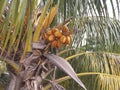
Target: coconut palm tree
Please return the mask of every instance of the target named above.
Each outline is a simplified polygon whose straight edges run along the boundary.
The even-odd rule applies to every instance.
[[[68,25],[72,31],[73,29],[74,34],[75,34],[71,43],[72,44],[67,47],[66,47],[69,51],[65,50],[65,53],[61,53],[59,54],[68,60],[74,68],[74,69],[78,74],[84,83],[88,90],[119,90],[120,88],[120,61],[120,55],[119,57],[120,49],[119,51],[120,45],[120,33],[119,26],[120,24],[119,19],[120,21],[119,14],[120,14],[119,7],[119,0],[73,0],[67,1],[69,0],[59,1],[59,11],[57,19],[60,21],[62,17],[62,20],[65,20],[66,18],[73,17],[69,25]],[[74,81],[69,80],[69,78],[64,76],[59,70],[58,73],[58,80],[55,80],[60,83],[69,90],[81,90],[74,82]],[[72,52],[71,54],[70,51],[74,51],[74,56]],[[72,88],[69,86],[71,85],[75,86]]]
[[[119,17],[119,1],[117,0],[68,0],[35,0],[0,0],[0,32],[1,40],[0,46],[1,50],[0,54],[1,64],[1,73],[6,71],[6,65],[9,73],[8,77],[10,80],[5,88],[8,90],[49,90],[47,89],[56,90],[65,90],[63,89],[72,90],[82,90],[87,88],[87,90],[120,90],[120,55],[119,57],[120,49],[119,51],[120,45],[120,35],[119,24],[120,26]],[[108,8],[112,8],[112,18],[111,16]],[[66,74],[60,71],[63,70]],[[75,73],[77,71],[77,77]],[[74,68],[75,72],[73,70],[72,67]],[[70,63],[72,66],[71,68]]]
[[[57,49],[62,47],[63,45],[66,46],[70,44],[70,32],[68,28],[64,23],[60,25],[53,26],[55,27],[49,27],[52,22],[56,14],[58,9],[58,5],[57,3],[53,5],[52,4],[52,0],[48,0],[43,8],[41,10],[41,3],[39,6],[37,0],[30,0],[32,1],[24,0],[2,0],[1,3],[0,17],[1,25],[0,33],[1,39],[1,51],[0,55],[1,61],[1,73],[2,73],[7,70],[4,63],[6,62],[10,80],[6,87],[5,86],[6,90],[43,90],[45,85],[49,84],[50,83],[53,85],[51,89],[64,89],[63,87],[55,82],[55,76],[56,66],[57,66],[77,82],[82,88],[86,90],[86,88],[79,78],[77,76],[70,64],[64,59],[62,57],[58,56],[54,53]],[[48,15],[47,13],[48,10]]]

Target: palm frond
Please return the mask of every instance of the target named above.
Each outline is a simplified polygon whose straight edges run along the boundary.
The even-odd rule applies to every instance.
[[[25,55],[26,52],[31,52],[32,50],[32,45],[31,47],[32,43],[32,21],[29,21],[27,29],[27,35],[25,47],[23,56],[24,55]]]
[[[76,74],[70,64],[67,62],[62,58],[53,54],[48,54],[44,55],[46,57],[50,60],[63,71],[76,81],[84,90],[87,90],[83,83],[81,81],[76,75]],[[56,61],[56,59],[57,59],[57,60]]]
[[[48,1],[45,6],[43,11],[39,20],[38,25],[34,34],[33,38],[33,42],[38,42],[40,34],[40,30],[42,29],[43,22],[47,11],[51,3],[51,0],[48,0]]]
[[[86,72],[84,73],[78,73],[77,76],[79,76],[81,78],[88,76],[92,76],[91,75],[93,76],[91,77],[93,79],[92,77],[95,77],[94,78],[95,81],[91,82],[92,80],[89,79],[89,82],[86,84],[85,82],[86,86],[88,86],[87,89],[89,90],[93,89],[91,90],[119,90],[120,86],[120,80],[119,82],[120,76],[103,73],[93,72]],[[55,80],[55,82],[56,82],[62,85],[66,88],[67,88],[67,90],[69,90],[71,88],[71,89],[82,90],[82,89],[77,86],[74,82],[69,79],[72,79],[68,76],[63,76],[65,77],[61,77]],[[50,88],[52,86],[50,84],[48,85],[44,88],[46,90]],[[76,86],[72,88],[72,87],[69,87],[69,85],[73,85]],[[92,83],[93,84],[88,84],[88,83]],[[92,85],[93,86],[90,86],[88,85]],[[83,81],[84,83],[84,80]]]
[[[12,38],[14,39],[10,39],[10,43],[9,46],[8,51],[9,53],[12,47],[16,40],[16,43],[17,41],[16,45],[18,46],[19,45],[20,41],[20,40],[22,36],[22,34],[21,36],[22,32],[24,21],[25,14],[27,6],[27,0],[23,1],[25,2],[22,1],[20,2],[18,10],[18,14],[16,20],[15,27],[16,25],[16,29],[17,30],[13,31],[13,33],[11,37]],[[17,34],[18,36],[18,40],[15,39],[17,39]],[[20,15],[20,13],[21,13],[21,14]],[[18,42],[18,45],[17,44]]]
[[[59,54],[59,56],[63,54],[68,52],[75,51],[75,49],[65,49],[67,50],[63,50],[57,53],[58,56]]]
[[[25,1],[24,4],[19,4],[24,2],[18,2],[16,0],[12,0],[14,1],[11,1],[9,8],[8,6],[9,10],[5,13],[7,13],[5,19],[3,23],[5,23],[2,25],[4,25],[2,29],[2,33],[1,31],[3,39],[2,40],[2,52],[1,54],[3,54],[3,52],[7,49],[8,52],[10,52],[10,49],[11,51],[13,46],[17,47],[14,45],[16,41],[16,44],[19,44],[20,42],[20,41],[22,30],[24,20],[22,19],[24,19],[27,3],[27,1]],[[18,40],[16,39],[18,36],[19,38]],[[9,2],[8,0],[7,4]]]
[[[119,58],[120,60],[120,55],[116,53],[99,52],[98,52],[85,52],[77,54],[76,54],[72,56],[67,57],[66,60],[73,60],[73,62],[71,63],[73,66],[77,71],[78,72],[83,72],[94,71],[103,73],[107,73],[115,75],[120,75],[120,68],[119,70],[120,66],[120,63]]]
[[[28,2],[27,0],[23,1],[21,1],[13,0],[9,2],[9,0],[7,0],[8,5],[4,6],[9,9],[6,12],[6,13],[5,15],[2,11],[1,13],[4,17],[3,22],[0,24],[3,25],[0,30],[1,30],[2,39],[0,45],[2,49],[1,55],[2,55],[7,52],[8,52],[8,57],[9,55],[9,54],[13,54],[13,59],[15,55],[18,50],[18,49],[22,49],[27,46],[24,46],[25,43],[23,43],[27,40],[27,42],[29,49],[29,51],[27,47],[27,50],[25,49],[27,51],[31,52],[30,51],[31,44],[30,41],[32,41],[33,40],[29,38],[32,37],[32,34],[29,34],[33,32],[32,23],[33,23],[32,20],[33,11],[35,10],[36,6],[36,0]],[[29,24],[26,22],[30,22]],[[28,41],[27,39],[29,39],[29,41]],[[5,10],[3,11],[5,12]]]
[[[120,34],[119,30],[120,24],[119,20],[115,20],[110,18],[100,17],[85,17],[83,18],[77,18],[76,21],[78,26],[75,25],[75,29],[73,31],[75,32],[75,36],[73,38],[73,43],[71,44],[71,48],[84,48],[84,51],[98,51],[98,50],[100,51],[119,52],[118,48],[120,48],[120,42],[119,37],[120,39]]]
[[[98,1],[94,0],[88,0],[90,1],[86,0],[78,0],[74,1],[74,0],[69,1],[65,0],[66,1],[60,1],[59,4],[60,8],[59,10],[60,14],[59,12],[60,15],[62,12],[61,18],[65,19],[71,16],[77,17],[77,16],[81,17],[88,16],[102,16],[109,17],[113,17],[117,19],[118,19],[118,15],[116,14],[119,14],[119,7],[120,9],[119,4],[119,0],[114,0],[116,1],[112,0],[96,0]],[[112,10],[112,12],[109,11],[109,8],[113,9]],[[111,16],[111,13],[113,13],[113,16]]]
[[[119,80],[117,80],[117,77],[119,77],[120,76],[120,61],[119,60],[120,60],[120,56],[119,53],[110,53],[110,52],[83,52],[67,57],[66,60],[69,60],[70,63],[70,62],[75,71],[81,74],[80,75],[84,75],[86,73],[87,75],[89,75],[89,76],[82,76],[81,79],[83,81],[83,83],[85,83],[85,86],[87,86],[87,89],[90,90],[92,89],[92,90],[100,90],[100,89],[102,90],[105,90],[104,86],[103,89],[101,89],[101,85],[99,89],[97,89],[98,86],[96,86],[96,84],[99,85],[102,84],[102,85],[106,85],[105,87],[109,87],[109,85],[107,86],[107,84],[109,82],[109,84],[114,82],[114,83],[119,83]],[[67,86],[67,89],[69,89],[69,87],[68,86],[70,86],[70,85],[75,85],[76,89],[78,89],[79,87],[77,87],[77,85],[74,82],[70,80],[70,81],[65,81],[64,83],[61,84],[66,87],[65,85],[69,85]],[[59,70],[57,71],[57,78],[63,77],[63,76],[66,76],[61,72]],[[107,77],[107,79],[106,80],[107,82],[105,82],[106,84],[102,84],[103,81],[102,80],[105,80],[104,78],[106,78]],[[118,86],[113,85],[112,88],[118,88]],[[99,75],[96,76],[96,75],[93,75],[93,74],[96,74],[96,73],[99,74]],[[101,75],[102,76],[103,75],[103,77],[101,77],[99,75]],[[99,84],[100,81],[99,80],[101,80],[101,83]],[[98,80],[98,76],[100,77]],[[109,81],[109,79],[113,81]],[[114,90],[114,89],[111,89]],[[83,73],[85,73],[83,74]],[[90,74],[90,73],[92,73]],[[108,74],[106,75],[106,74]],[[105,77],[103,78],[103,77]],[[102,78],[100,79],[100,78]],[[115,76],[115,77],[114,76]],[[110,77],[110,78],[109,78]],[[95,84],[96,83],[96,84]],[[118,85],[118,84],[117,84]],[[94,86],[94,87],[93,87]],[[107,90],[107,89],[106,89]],[[108,90],[109,90],[109,89]],[[117,89],[116,90],[117,90]]]
[[[0,20],[1,18],[1,17],[4,11],[5,7],[7,3],[7,0],[1,0],[0,3]]]
[[[116,1],[110,0],[88,0],[75,0],[77,1],[71,0],[69,3],[67,0],[65,1],[60,0],[62,1],[58,2],[59,6],[58,12],[59,12],[57,16],[57,20],[56,23],[58,23],[57,21],[64,21],[65,19],[70,17],[73,16],[73,18],[69,26],[74,33],[75,33],[75,37],[73,37],[73,44],[68,48],[73,48],[77,47],[78,48],[82,48],[86,51],[87,50],[99,50],[104,51],[104,50],[113,52],[112,51],[118,52],[120,51],[116,48],[120,48],[119,44],[120,42],[119,37],[120,39],[119,25],[120,27],[119,23],[120,23],[118,19],[119,19],[119,0],[114,0]],[[112,12],[108,11],[111,9],[109,8],[112,8]],[[112,17],[111,14],[113,13],[114,13]]]
[[[120,76],[112,75],[114,76],[110,75],[107,75],[101,74],[97,76],[94,84],[94,90],[119,90],[120,88]]]

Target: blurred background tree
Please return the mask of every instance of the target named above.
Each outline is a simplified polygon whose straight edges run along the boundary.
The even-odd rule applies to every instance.
[[[78,74],[77,74],[83,82],[88,90],[119,90],[120,88],[120,29],[119,31],[120,25],[120,1],[118,0],[53,0],[51,4],[50,3],[50,7],[54,6],[56,3],[59,6],[58,11],[50,27],[55,27],[53,26],[58,25],[68,20],[69,23],[68,26],[70,28],[72,35],[72,41],[70,45],[64,46],[56,51],[53,48],[52,52],[68,60]],[[10,59],[15,59],[16,61],[24,57],[20,53],[25,53],[24,48],[19,45],[24,45],[29,43],[31,36],[30,38],[31,31],[27,31],[24,35],[24,31],[22,31],[22,28],[28,28],[32,27],[31,21],[33,21],[29,18],[37,16],[40,10],[38,8],[38,11],[31,16],[33,12],[37,7],[38,6],[41,8],[45,6],[47,0],[34,0],[36,1],[31,0],[28,2],[27,0],[23,0],[24,2],[23,4],[22,0],[11,0],[11,4],[10,2],[9,0],[1,0],[0,3],[0,17],[2,20],[3,16],[2,18],[3,12],[5,16],[4,24],[1,19],[0,25],[0,29],[1,35],[2,40],[0,44],[1,48],[1,55],[6,57]],[[67,76],[57,68],[56,75],[56,79],[55,81],[59,83],[67,89],[65,90],[82,90],[75,82],[68,77],[64,77]],[[24,22],[25,16],[27,16],[26,18],[27,24],[26,26]],[[51,85],[46,85],[44,89],[48,89]],[[15,33],[10,36],[11,32],[14,32],[14,28],[16,29]],[[20,11],[18,14],[17,11],[20,6],[21,5]],[[13,22],[12,23],[8,28],[7,26],[9,25],[9,21]],[[25,37],[27,37],[30,39],[25,39]],[[23,41],[27,41],[25,42],[23,44]],[[9,8],[9,6],[11,7],[13,8]]]

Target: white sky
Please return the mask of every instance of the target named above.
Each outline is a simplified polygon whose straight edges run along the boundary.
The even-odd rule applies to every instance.
[[[109,16],[112,17],[113,17],[112,5],[111,4],[110,0],[107,0],[107,4],[108,12],[110,13]],[[120,12],[119,10],[119,14],[118,16],[117,5],[116,0],[112,0],[114,1],[113,4],[114,6],[117,19],[119,19],[120,21]],[[119,8],[120,6],[120,0],[119,1]]]

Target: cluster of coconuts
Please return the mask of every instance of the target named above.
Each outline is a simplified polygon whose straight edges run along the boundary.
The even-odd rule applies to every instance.
[[[60,48],[63,46],[61,45],[66,45],[70,44],[71,39],[70,32],[70,30],[66,27],[68,26],[62,26],[58,28],[53,28],[48,31],[45,33],[44,32],[43,39],[50,43],[51,47],[54,48]]]

